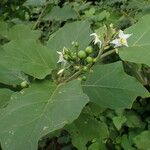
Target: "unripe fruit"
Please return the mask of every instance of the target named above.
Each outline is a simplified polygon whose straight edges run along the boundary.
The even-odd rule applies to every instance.
[[[86,66],[84,66],[82,70],[85,72],[89,71],[88,70],[88,67]]]
[[[75,47],[79,47],[79,43],[77,42],[75,42]]]
[[[78,42],[74,42],[73,40],[72,44],[73,46],[78,47],[79,47],[79,43]]]
[[[87,57],[86,60],[88,63],[92,63],[93,62],[93,58],[91,57]]]
[[[91,54],[93,51],[92,47],[90,46],[88,46],[85,50],[87,54]]]
[[[21,84],[21,87],[24,88],[28,86],[28,82],[27,81],[23,81]]]
[[[82,81],[85,81],[86,80],[86,76],[82,76]]]
[[[82,51],[82,50],[78,52],[78,57],[82,59],[86,57],[86,55],[85,51]]]

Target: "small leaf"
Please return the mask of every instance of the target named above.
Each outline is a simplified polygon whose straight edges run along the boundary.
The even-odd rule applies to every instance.
[[[127,120],[125,116],[116,116],[118,117],[113,117],[113,122],[115,126],[117,129],[118,130],[120,130],[122,126],[126,121]]]
[[[73,7],[72,9],[71,5],[65,5],[65,6],[61,8],[57,6],[53,7],[51,11],[49,12],[51,13],[46,14],[46,16],[42,19],[47,20],[52,20],[61,21],[65,21],[69,19],[76,19],[77,18],[77,14],[76,13],[74,9],[73,11]]]
[[[134,142],[137,148],[141,150],[149,150],[150,148],[150,131],[144,131],[138,135],[134,138]]]
[[[132,26],[126,30],[124,31],[127,33],[133,33],[133,34],[129,39],[128,41],[129,47],[120,48],[119,53],[120,56],[123,60],[132,62],[145,64],[150,65],[150,46],[150,25],[149,27],[150,21],[150,15],[146,15],[136,24]]]
[[[124,150],[135,150],[134,146],[133,148],[132,145],[132,144],[130,140],[129,140],[127,135],[125,134],[124,134],[121,139],[121,146],[122,146]]]
[[[102,142],[108,137],[109,133],[106,124],[99,121],[92,117],[88,114],[84,113],[82,113],[78,119],[74,121],[75,122],[65,128],[69,131],[69,132],[71,135],[73,145],[80,150],[87,150],[86,145],[89,141],[96,140]]]
[[[46,0],[27,0],[24,4],[24,6],[31,6],[36,7],[34,6],[38,7],[36,6],[41,6],[45,4],[46,2]]]
[[[125,115],[127,119],[126,124],[129,128],[142,128],[143,124],[142,120],[140,118],[134,111],[129,111],[131,112],[126,112]]]
[[[47,75],[51,73],[52,69],[54,69],[55,66],[54,61],[55,61],[52,54],[51,55],[51,50],[46,47],[41,45],[41,44],[36,42],[33,40],[26,40],[22,41],[22,40],[20,41],[12,41],[7,44],[4,45],[2,51],[1,49],[0,58],[0,64],[6,67],[10,68],[10,65],[13,70],[14,70],[15,67],[16,70],[20,70],[27,74],[28,74],[36,78],[42,79]]]
[[[130,108],[131,108],[132,105],[137,96],[149,96],[148,92],[136,79],[132,77],[127,75],[124,71],[121,62],[117,62],[115,63],[104,65],[98,65],[93,68],[93,73],[89,74],[87,77],[87,81],[83,84],[83,88],[84,92],[88,95],[91,101],[101,106],[101,107],[105,107],[113,109]]]
[[[50,133],[61,128],[65,125],[70,123],[78,117],[82,109],[88,101],[88,97],[83,93],[81,88],[80,81],[75,80],[65,84],[57,86],[53,83],[49,82],[49,81],[32,84],[31,83],[31,87],[24,90],[20,92],[13,94],[13,95],[9,104],[3,111],[0,117],[0,135],[1,145],[3,150],[37,150],[38,140],[49,133]]]

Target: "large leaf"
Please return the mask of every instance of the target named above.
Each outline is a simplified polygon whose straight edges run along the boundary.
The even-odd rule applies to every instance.
[[[10,68],[12,67],[7,68],[9,67],[5,67],[0,64],[0,71],[1,69],[0,74],[0,83],[2,83],[10,85],[17,85],[23,82],[23,81],[27,81],[28,79],[27,75],[26,75],[18,70],[14,69]]]
[[[89,44],[91,40],[90,35],[91,31],[90,28],[90,24],[86,21],[78,21],[66,25],[51,36],[48,42],[48,47],[49,47],[52,52],[53,50],[53,56],[56,58],[58,58],[56,51],[63,51],[61,50],[65,47],[70,48],[72,46],[72,42],[78,42],[80,46],[80,49],[84,49]],[[57,59],[56,60],[57,62]]]
[[[149,27],[150,21],[150,15],[146,15],[136,24],[126,30],[126,33],[133,33],[133,35],[129,38],[128,43],[129,43],[129,47],[125,47],[120,49],[119,54],[122,59],[128,61],[132,62],[145,64],[150,65],[150,25]]]
[[[50,49],[47,48],[38,43],[34,40],[22,40],[20,41],[12,41],[7,44],[4,45],[3,48],[0,53],[0,64],[6,67],[10,68],[10,67],[17,70],[20,70],[36,78],[42,79],[43,78],[47,75],[50,74],[55,65],[54,64],[55,61],[51,53]]]
[[[95,71],[87,76],[87,80],[83,85],[84,92],[90,97],[90,100],[98,104],[102,107],[106,107],[114,109],[123,108],[131,108],[133,102],[137,96],[148,96],[149,94],[146,90],[136,79],[132,77],[127,75],[124,71],[121,62],[116,62],[118,63],[114,63],[105,65],[98,65],[93,68],[93,71]]]
[[[32,39],[37,40],[39,38],[41,33],[39,32],[41,31],[35,30],[31,30],[31,27],[28,25],[22,24],[14,25],[13,27],[9,27],[9,25],[8,24],[4,22],[0,22],[0,35],[4,36],[5,37],[10,40],[16,40],[14,41],[19,40],[19,41],[22,40]]]
[[[14,91],[12,91],[8,89],[2,88],[4,89],[0,89],[0,108],[1,108],[5,107],[8,103],[13,92]]]
[[[51,13],[46,14],[46,17],[45,15],[44,20],[51,20],[62,21],[66,21],[68,19],[73,19],[77,18],[77,14],[76,14],[75,10],[72,9],[70,5],[65,5],[65,6],[61,8],[57,6],[53,7],[53,9],[49,12]]]
[[[75,80],[65,84],[57,86],[49,81],[43,83],[30,85],[31,87],[13,95],[9,104],[3,112],[0,118],[0,137],[1,143],[3,150],[37,150],[38,140],[45,135],[51,132],[61,128],[66,124],[70,123],[79,116],[82,109],[88,101],[88,97],[84,94],[83,94],[81,86],[79,81]]]
[[[73,123],[67,127],[66,128],[69,132],[71,135],[73,145],[80,150],[87,150],[86,145],[89,141],[96,140],[101,143],[106,139],[108,138],[109,133],[106,124],[101,122],[97,120],[93,117],[92,118],[89,114],[83,113],[82,113],[78,119]]]

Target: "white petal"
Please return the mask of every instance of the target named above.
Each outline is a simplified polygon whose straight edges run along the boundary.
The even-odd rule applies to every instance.
[[[121,42],[120,41],[119,39],[116,39],[112,41],[109,43],[117,45]]]
[[[63,53],[58,51],[56,52],[60,55]]]
[[[119,36],[118,34],[119,38],[129,39],[128,38],[133,34],[124,34],[124,33],[121,29],[119,32]]]
[[[96,33],[92,33],[92,34],[89,35],[91,36],[97,36],[97,34]]]
[[[124,34],[122,30],[119,30],[119,36],[118,34],[119,38],[123,38],[124,36]]]
[[[112,41],[109,43],[114,44],[115,49],[116,47],[120,47],[121,46],[120,39],[116,39]]]
[[[124,34],[124,38],[127,39],[133,34]]]
[[[65,69],[60,69],[62,70],[59,70],[57,74],[59,75],[59,74],[63,73]]]

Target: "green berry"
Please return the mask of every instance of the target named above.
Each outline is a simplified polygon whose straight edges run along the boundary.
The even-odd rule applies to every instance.
[[[86,60],[88,63],[92,63],[93,62],[93,58],[89,56],[89,57],[86,58]]]
[[[24,88],[28,86],[28,82],[27,81],[23,81],[21,84],[21,87]]]
[[[86,80],[86,76],[82,76],[82,81],[85,81]]]
[[[77,42],[76,41],[74,45],[76,46],[74,47],[79,47],[79,43]]]
[[[78,57],[82,59],[86,57],[86,55],[85,51],[82,51],[82,50],[78,52]]]
[[[87,54],[91,54],[93,51],[92,47],[90,46],[88,46],[85,50]]]
[[[86,66],[84,66],[82,70],[85,72],[89,71],[88,70],[88,67]]]

